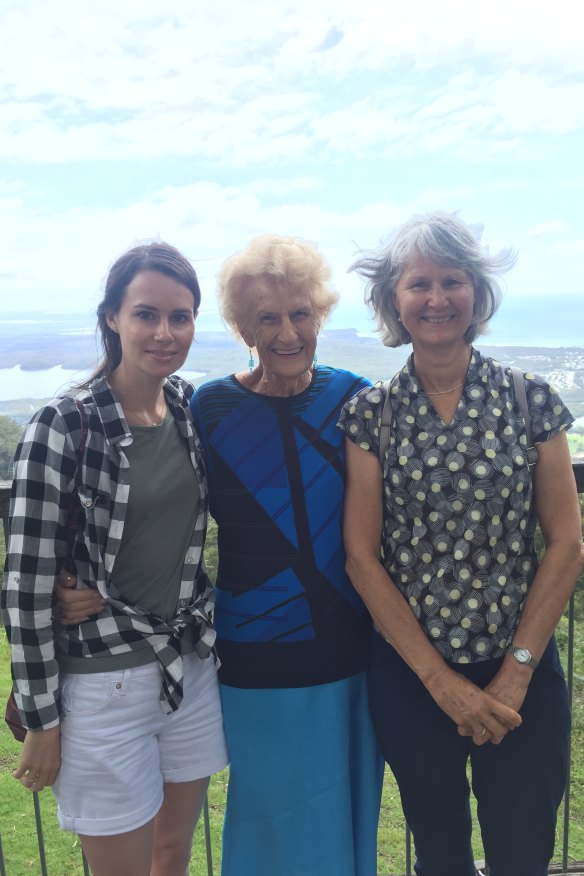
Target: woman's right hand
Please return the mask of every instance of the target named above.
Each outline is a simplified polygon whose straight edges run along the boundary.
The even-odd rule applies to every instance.
[[[456,723],[460,735],[472,737],[475,744],[482,745],[488,742],[499,744],[508,732],[521,725],[522,719],[519,713],[475,685],[463,676],[445,665],[440,671],[436,672],[426,685],[432,697],[442,710]]]
[[[106,603],[99,591],[90,588],[76,589],[77,577],[64,568],[59,573],[55,594],[57,602],[57,615],[59,622],[70,625],[81,623],[93,615],[98,614],[102,611]]]
[[[60,725],[44,730],[27,731],[18,766],[11,775],[30,791],[39,791],[54,783],[61,764],[60,745]]]

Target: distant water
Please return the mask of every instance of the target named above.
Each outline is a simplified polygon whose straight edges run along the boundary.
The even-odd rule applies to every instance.
[[[547,347],[584,346],[584,296],[552,293],[548,296],[505,296],[498,311],[490,323],[488,333],[480,337],[483,345],[506,346]],[[346,328],[353,326],[364,336],[375,334],[375,323],[367,319],[364,307],[347,309],[341,306],[332,316],[327,325],[331,328]]]
[[[30,371],[21,369],[19,365],[11,368],[0,369],[0,401],[7,401],[25,398],[42,399],[51,398],[65,391],[74,383],[79,383],[83,381],[89,372],[68,369],[58,366],[49,369]],[[190,380],[203,376],[203,372],[191,371],[180,372],[185,379]]]
[[[547,296],[506,296],[490,325],[488,333],[479,339],[479,344],[491,346],[556,347],[575,346],[584,348],[584,308],[581,296],[551,293]],[[68,388],[72,382],[81,382],[87,373],[57,366],[39,371],[22,371],[19,366],[0,370],[0,402],[24,398],[49,398]],[[38,332],[54,332],[56,336],[89,336],[94,334],[93,319],[89,315],[70,314],[64,315],[36,314],[34,319],[28,314],[11,315],[0,313],[0,337],[5,334],[33,337]],[[342,303],[326,325],[333,330],[354,327],[361,335],[374,334],[374,322],[368,319],[367,311],[363,304],[347,306]],[[206,322],[201,334],[213,327],[210,315],[205,315]],[[195,372],[183,372],[187,379],[194,379],[204,375]],[[88,350],[92,342],[88,339]]]
[[[22,370],[19,365],[11,368],[0,369],[0,400],[10,400],[24,398],[47,398],[55,396],[61,391],[67,389],[72,383],[83,381],[86,372],[65,369],[59,366],[48,369],[34,371]]]
[[[496,345],[541,346],[549,347],[584,346],[584,306],[581,298],[573,296],[552,295],[538,297],[504,298],[499,310],[491,322],[488,334],[484,336],[484,341]]]

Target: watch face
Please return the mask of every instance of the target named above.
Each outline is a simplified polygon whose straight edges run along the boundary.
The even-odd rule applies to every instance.
[[[528,649],[522,648],[517,648],[513,651],[516,660],[521,663],[528,663],[531,659],[531,655]]]

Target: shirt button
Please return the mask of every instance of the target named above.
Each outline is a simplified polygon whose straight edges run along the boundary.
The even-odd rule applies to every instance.
[[[194,564],[195,563],[195,559],[191,556],[188,556],[186,559],[186,563],[190,565]]]
[[[121,689],[122,685],[119,681],[118,683],[115,684],[115,688],[118,690]]]

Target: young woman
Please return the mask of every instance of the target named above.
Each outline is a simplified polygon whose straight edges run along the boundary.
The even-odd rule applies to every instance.
[[[94,876],[183,876],[187,873],[193,833],[211,774],[227,764],[213,648],[215,633],[208,619],[213,595],[201,561],[209,504],[200,447],[187,411],[193,387],[172,373],[183,365],[192,342],[201,293],[193,267],[176,249],[162,242],[128,250],[111,268],[97,316],[105,357],[90,381],[76,392],[54,400],[37,412],[25,430],[16,454],[6,571],[2,600],[3,618],[11,645],[15,695],[27,733],[15,778],[32,791],[53,784],[61,827],[78,833]],[[82,511],[71,554],[80,580],[106,600],[101,613],[76,626],[52,625],[53,584],[67,554],[67,522],[84,420],[87,428],[78,493]]]

